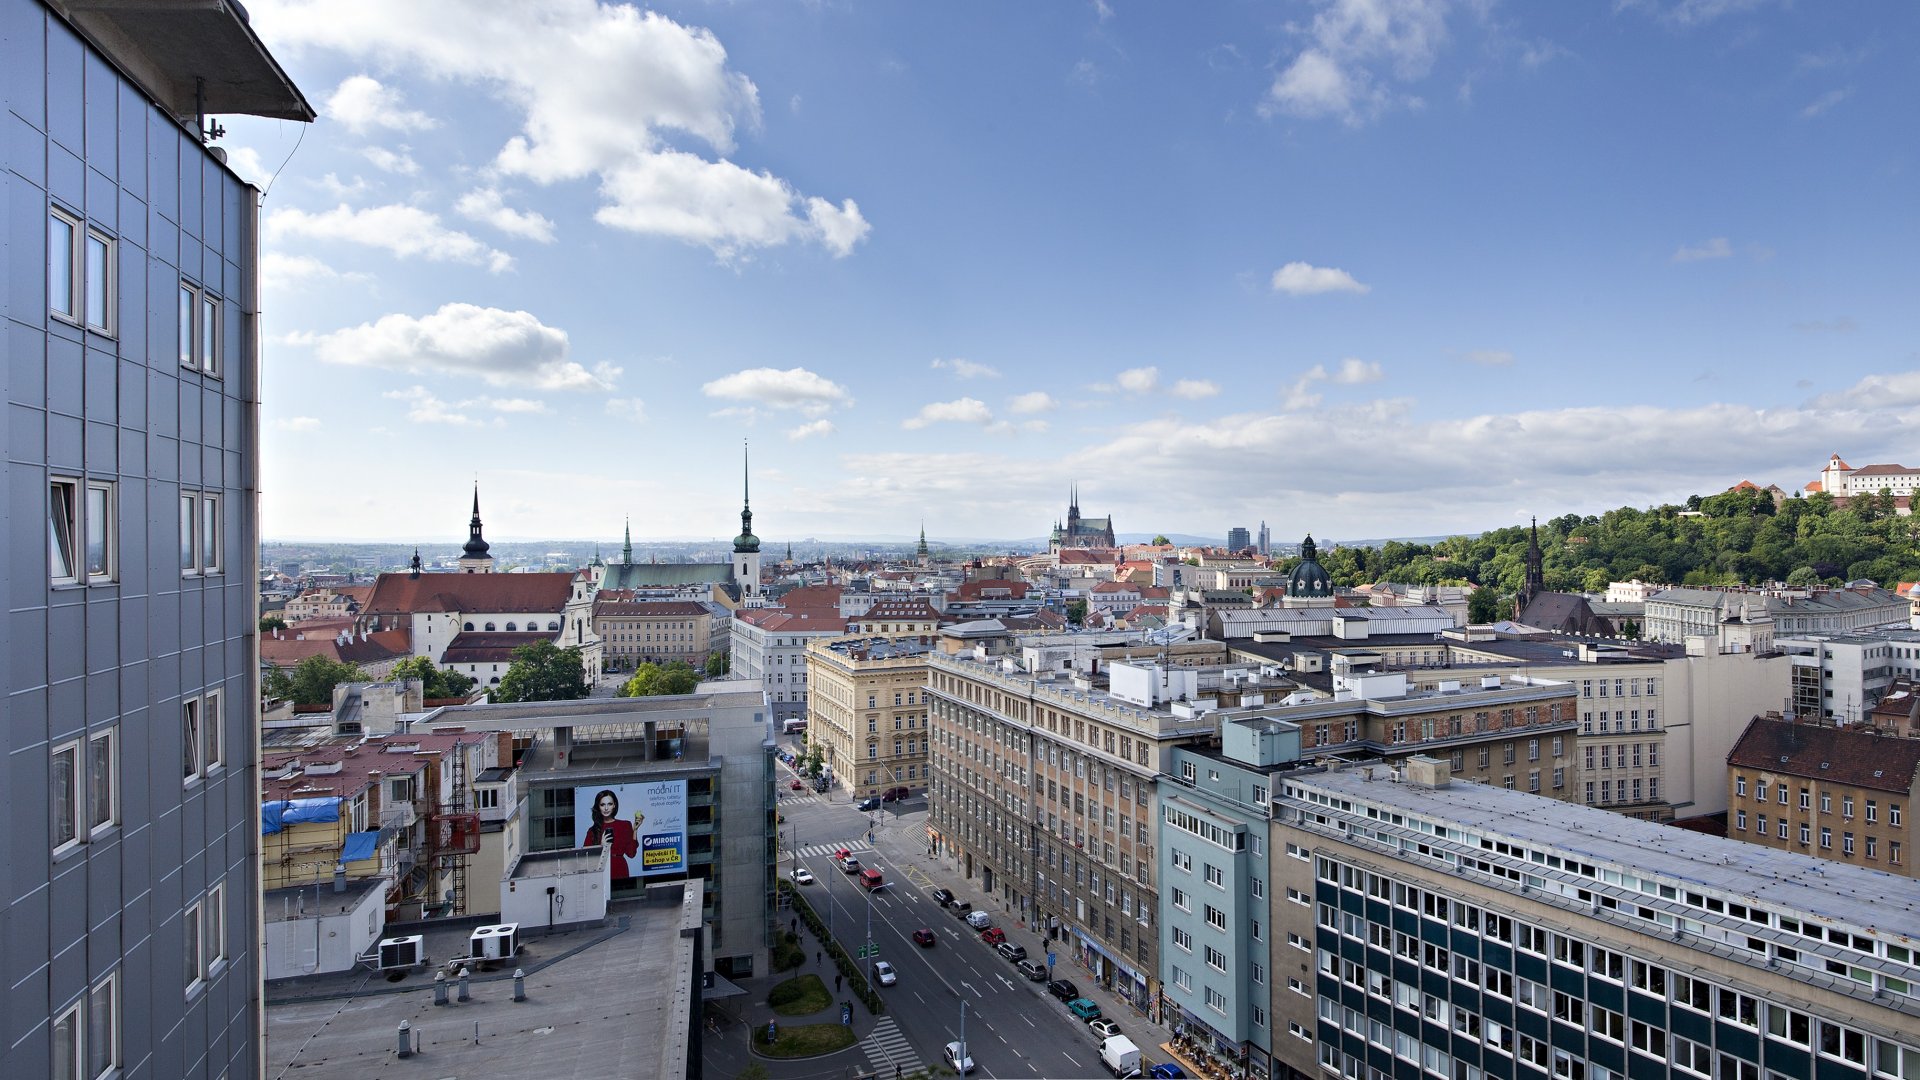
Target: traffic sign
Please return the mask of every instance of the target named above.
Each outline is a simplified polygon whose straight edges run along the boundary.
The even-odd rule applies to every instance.
[[[862,958],[877,957],[879,950],[878,944],[870,944],[856,949],[856,958]]]

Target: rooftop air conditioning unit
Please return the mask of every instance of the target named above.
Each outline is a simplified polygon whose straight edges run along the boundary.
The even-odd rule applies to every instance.
[[[478,926],[470,935],[470,956],[475,959],[488,960],[510,959],[517,953],[518,923]]]
[[[382,939],[378,942],[379,961],[378,967],[381,971],[418,966],[424,962],[424,938],[421,934]]]

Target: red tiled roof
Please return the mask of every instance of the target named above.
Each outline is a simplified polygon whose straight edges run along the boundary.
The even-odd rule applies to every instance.
[[[1853,471],[1854,476],[1871,475],[1905,474],[1918,471],[1899,464],[1874,464]]]
[[[439,662],[444,665],[460,663],[506,663],[512,661],[514,649],[542,641],[555,641],[558,632],[480,632],[458,633],[449,643]]]
[[[768,631],[806,633],[845,633],[848,621],[837,614],[816,610],[792,612],[771,608],[767,609],[740,609],[735,612],[735,618]]]
[[[705,615],[710,612],[703,605],[689,601],[649,601],[607,600],[603,599],[596,601],[593,612],[594,617],[688,617]]]
[[[1727,758],[1729,766],[1892,792],[1909,792],[1914,786],[1916,769],[1920,769],[1920,739],[1910,739],[1759,717],[1752,721]]]
[[[303,640],[292,637],[275,638],[264,634],[259,641],[261,662],[279,667],[291,667],[310,656],[321,655],[337,662],[360,664],[375,664],[403,658],[410,653],[410,632],[406,630],[391,630],[367,635],[366,641],[356,637],[344,645],[339,643],[337,635],[311,635]]]
[[[804,608],[819,608],[837,611],[844,589],[839,585],[809,585],[792,589],[780,597],[780,605],[790,610]]]
[[[408,573],[381,574],[363,611],[364,615],[409,614],[421,612],[523,612],[558,613],[564,609],[571,595],[573,575],[567,571],[518,574],[469,574],[435,573],[413,577]]]
[[[430,757],[443,755],[457,746],[483,743],[496,738],[492,733],[476,732],[443,733],[433,732],[369,738],[363,741],[329,741],[295,751],[275,751],[262,754],[262,797],[272,800],[321,795],[350,796],[366,789],[377,772],[384,777],[414,773],[425,768]],[[296,760],[305,766],[340,764],[340,772],[305,773],[285,780],[275,776]]]
[[[1139,587],[1138,591],[1143,599],[1169,599],[1171,595],[1171,588],[1163,586],[1146,585]]]
[[[1103,548],[1065,548],[1058,553],[1058,560],[1061,565],[1072,564],[1106,565],[1118,563],[1120,553],[1113,549]]]
[[[1131,584],[1114,581],[1103,581],[1094,584],[1091,590],[1094,593],[1137,593],[1140,588]]]
[[[1743,490],[1760,490],[1759,486],[1748,480],[1743,480],[1732,486],[1728,491]]]

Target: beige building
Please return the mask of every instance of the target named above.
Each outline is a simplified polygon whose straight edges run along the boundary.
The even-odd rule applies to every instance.
[[[936,648],[930,635],[887,637],[853,635],[808,642],[806,654],[808,744],[819,749],[835,783],[857,798],[879,795],[892,788],[924,789],[928,778],[928,656]]]
[[[714,649],[714,610],[695,601],[638,601],[609,595],[603,591],[593,603],[593,628],[601,643],[606,671],[632,671],[639,662],[661,664],[679,661],[701,669]]]
[[[1728,838],[1912,877],[1915,828],[1910,819],[1920,778],[1920,739],[1761,717],[1752,720],[1727,758]]]

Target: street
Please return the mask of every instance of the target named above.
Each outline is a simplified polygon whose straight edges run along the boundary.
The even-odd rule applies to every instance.
[[[1045,984],[1027,981],[968,925],[932,901],[931,890],[944,885],[979,904],[982,898],[952,880],[925,855],[925,798],[885,805],[872,815],[858,812],[842,793],[834,798],[789,790],[790,771],[781,766],[781,806],[784,817],[779,874],[789,879],[796,860],[814,874],[817,882],[800,889],[848,952],[856,955],[867,939],[869,917],[878,956],[897,968],[898,984],[878,988],[914,1057],[891,1062],[906,1072],[941,1063],[942,1046],[961,1037],[962,1003],[967,1047],[981,1077],[1068,1077],[1104,1075],[1092,1033],[1045,992]],[[883,871],[887,885],[871,894],[835,865],[831,854],[844,845],[867,867]],[[986,908],[1012,943],[1025,946],[1031,959],[1044,964],[1047,956],[1039,937],[994,910]],[[908,935],[922,926],[935,932],[937,945],[917,946]],[[1068,965],[1057,975],[1071,979],[1077,972]]]

